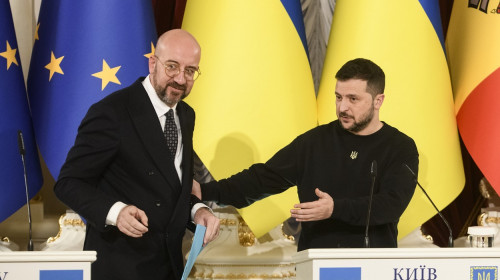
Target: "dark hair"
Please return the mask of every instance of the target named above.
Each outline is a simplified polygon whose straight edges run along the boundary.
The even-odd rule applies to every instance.
[[[385,83],[385,75],[382,69],[378,65],[371,61],[367,59],[361,58],[357,58],[347,62],[340,68],[336,74],[335,78],[340,81],[344,81],[352,79],[358,79],[362,80],[367,81],[367,87],[366,91],[371,94],[374,98],[375,95],[384,93]]]

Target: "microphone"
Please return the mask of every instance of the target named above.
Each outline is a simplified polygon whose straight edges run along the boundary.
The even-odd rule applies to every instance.
[[[21,130],[18,130],[18,139],[19,153],[20,153],[23,166],[24,173],[25,189],[27,204],[28,213],[29,233],[29,238],[27,250],[29,251],[33,251],[32,229],[31,210],[30,208],[29,195],[27,177],[26,165],[25,164],[25,147],[24,142],[23,135]]]
[[[18,132],[18,142],[19,152],[22,157],[24,157],[25,153],[25,147],[22,133],[19,129]]]
[[[377,163],[374,159],[371,164],[370,173],[371,179],[372,177],[372,182],[370,191],[370,195],[368,208],[366,225],[365,232],[364,244],[364,248],[368,248],[370,247],[369,242],[369,236],[368,231],[369,233],[369,228],[371,213],[372,204],[373,198],[374,186],[377,174]]]
[[[453,237],[452,230],[448,222],[436,206],[430,197],[425,190],[418,181],[417,176],[413,171],[407,164],[403,164],[409,171],[412,175],[417,185],[418,185],[425,195],[437,212],[445,224],[449,231],[448,243],[448,247],[454,247],[453,242]]]

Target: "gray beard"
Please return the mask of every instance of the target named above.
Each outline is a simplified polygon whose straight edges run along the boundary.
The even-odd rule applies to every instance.
[[[157,86],[156,85],[155,90],[159,99],[163,101],[166,105],[171,107],[175,105],[178,101],[176,100],[169,99],[166,91],[167,91],[168,84],[167,87],[163,88],[159,86]],[[185,91],[184,91],[179,100],[179,101],[184,99],[186,96]]]

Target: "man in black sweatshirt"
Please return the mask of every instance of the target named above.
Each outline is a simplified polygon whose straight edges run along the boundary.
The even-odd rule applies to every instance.
[[[371,168],[376,161],[377,171],[374,187],[369,228],[370,247],[397,247],[397,227],[400,217],[408,205],[413,195],[416,183],[405,165],[418,172],[418,152],[414,141],[409,137],[390,125],[379,120],[379,111],[384,100],[385,75],[382,69],[370,60],[359,58],[346,62],[336,74],[336,112],[338,119],[328,124],[319,126],[299,136],[265,163],[257,164],[229,178],[200,185],[194,182],[193,193],[205,200],[242,208],[270,195],[280,193],[293,186],[297,186],[300,203],[293,206],[291,216],[303,224],[298,244],[298,251],[313,248],[352,248],[365,246],[365,232],[373,175]]]

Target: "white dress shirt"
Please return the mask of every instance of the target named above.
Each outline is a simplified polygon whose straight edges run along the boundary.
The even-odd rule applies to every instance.
[[[165,115],[170,109],[174,109],[174,119],[177,127],[178,143],[176,154],[174,159],[174,163],[179,179],[182,185],[182,171],[181,167],[183,146],[182,141],[182,135],[180,127],[180,123],[179,118],[176,111],[177,103],[172,108],[165,104],[158,96],[150,81],[149,74],[142,83],[152,103],[157,116],[163,131],[164,129],[166,116]],[[119,201],[114,204],[110,209],[107,216],[106,221],[106,225],[116,225],[117,218],[120,212],[123,208],[127,206],[125,203]],[[191,210],[191,219],[194,219],[194,215],[198,209],[202,207],[206,207],[210,210],[212,210],[202,203],[196,203]]]

